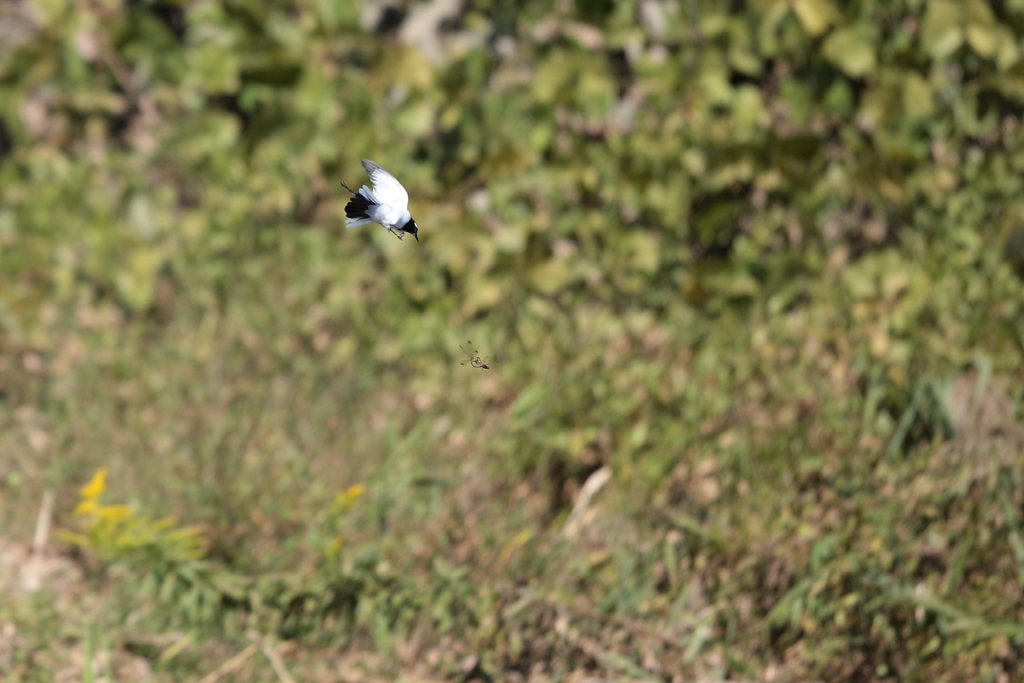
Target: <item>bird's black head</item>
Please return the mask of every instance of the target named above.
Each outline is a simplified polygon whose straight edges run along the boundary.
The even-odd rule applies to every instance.
[[[418,227],[415,221],[411,217],[408,222],[402,227],[403,232],[413,234],[417,241],[419,241],[418,236]]]

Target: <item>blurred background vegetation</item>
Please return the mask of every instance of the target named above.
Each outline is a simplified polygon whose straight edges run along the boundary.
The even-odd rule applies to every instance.
[[[384,0],[0,0],[0,542],[0,676],[13,681],[104,673],[112,680],[193,680],[243,648],[252,629],[268,637],[300,680],[422,679],[575,680],[588,676],[650,680],[1008,681],[1024,678],[1024,424],[1024,128],[1024,0],[870,0]],[[380,162],[407,185],[423,242],[398,242],[377,225],[345,231],[342,181],[365,183],[360,158]],[[72,561],[24,591],[25,552],[44,490],[55,492],[53,555]],[[276,680],[275,669],[252,657],[235,674],[237,680]],[[468,338],[492,369],[459,365]]]

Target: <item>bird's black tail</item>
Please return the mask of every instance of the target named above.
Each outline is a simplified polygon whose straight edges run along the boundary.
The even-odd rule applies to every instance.
[[[345,208],[347,218],[354,219],[369,219],[367,210],[373,203],[361,194],[355,194],[348,203]]]
[[[347,222],[350,226],[357,223],[354,221],[370,222],[371,220],[367,212],[368,207],[376,204],[360,193],[354,192],[342,181],[342,186],[352,194],[352,197],[346,206],[346,215],[349,220]]]

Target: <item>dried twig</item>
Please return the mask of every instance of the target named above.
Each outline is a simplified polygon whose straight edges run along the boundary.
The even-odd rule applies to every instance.
[[[246,635],[249,639],[260,646],[261,650],[270,662],[281,683],[296,683],[287,670],[282,659],[275,646],[265,637],[254,630],[249,630]]]
[[[567,538],[574,536],[583,525],[583,517],[593,498],[608,482],[612,476],[611,467],[603,466],[589,476],[580,491],[576,502],[562,529],[563,536]]]
[[[229,674],[240,668],[247,659],[259,649],[259,643],[252,643],[243,650],[233,657],[225,662],[215,670],[203,678],[199,683],[214,683]]]
[[[43,497],[37,520],[33,542],[32,551],[32,555],[37,556],[41,555],[47,543],[51,526],[52,517],[54,502],[54,493],[50,490],[45,490]]]

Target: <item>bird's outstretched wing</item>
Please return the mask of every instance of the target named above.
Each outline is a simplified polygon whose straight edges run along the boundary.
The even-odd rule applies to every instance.
[[[363,159],[362,164],[369,176],[373,185],[373,193],[379,203],[404,211],[408,206],[408,193],[395,177],[375,162]]]

